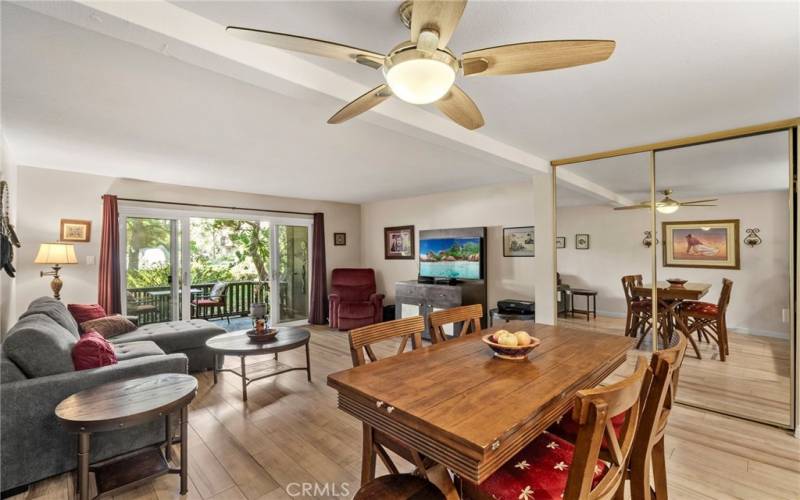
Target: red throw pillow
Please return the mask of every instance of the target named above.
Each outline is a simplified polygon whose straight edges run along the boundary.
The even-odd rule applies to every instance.
[[[110,343],[101,335],[95,331],[89,331],[82,336],[74,346],[72,352],[72,357],[75,370],[82,370],[101,367],[118,363],[116,355]]]
[[[98,304],[68,304],[68,309],[76,321],[78,325],[91,320],[101,318],[107,316],[107,315],[103,307]]]

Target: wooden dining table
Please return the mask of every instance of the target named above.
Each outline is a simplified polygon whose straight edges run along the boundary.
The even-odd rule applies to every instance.
[[[338,405],[340,409],[452,470],[463,478],[477,484],[481,483],[572,407],[576,392],[581,389],[595,387],[625,361],[627,351],[633,347],[633,338],[519,321],[513,322],[329,375],[327,384],[338,391]],[[497,358],[480,337],[502,328],[511,331],[525,330],[542,341],[523,362]]]
[[[688,329],[678,313],[678,309],[681,303],[686,300],[698,300],[707,294],[712,285],[707,283],[697,282],[688,282],[680,286],[673,285],[666,281],[658,281],[656,291],[658,304],[667,321],[667,333],[664,339],[665,347],[670,343],[673,329],[676,325],[688,338],[698,359],[702,359],[698,346],[689,333]],[[652,284],[644,284],[633,288],[632,293],[639,297],[652,297]]]

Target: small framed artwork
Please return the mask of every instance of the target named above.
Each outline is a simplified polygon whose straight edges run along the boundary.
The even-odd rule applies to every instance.
[[[590,247],[590,234],[576,234],[575,239],[575,249],[588,250]]]
[[[535,257],[535,228],[532,226],[525,226],[523,227],[515,227],[503,228],[503,253],[504,257]]]
[[[562,236],[558,237],[556,237],[556,248],[558,249],[562,249],[566,248],[566,237]]]
[[[334,242],[334,246],[346,246],[346,233],[334,233],[333,238]]]
[[[740,269],[739,246],[739,220],[734,218],[729,220],[679,221],[662,222],[662,233],[664,237],[663,258],[665,267],[705,268],[724,269]]]
[[[91,220],[60,219],[59,240],[63,242],[89,242],[91,237]]]
[[[385,259],[408,259],[410,260],[415,258],[415,243],[414,236],[415,230],[413,225],[408,226],[388,227],[384,228],[384,237]]]

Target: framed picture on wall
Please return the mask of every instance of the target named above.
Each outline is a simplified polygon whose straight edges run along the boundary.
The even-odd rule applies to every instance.
[[[60,219],[59,240],[63,242],[89,242],[91,237],[91,220]]]
[[[334,242],[334,246],[346,246],[346,233],[334,233],[333,238]]]
[[[535,228],[532,226],[525,226],[523,227],[515,227],[503,228],[503,253],[504,257],[535,257]]]
[[[384,229],[384,239],[385,259],[408,259],[410,260],[415,258],[415,245],[414,236],[415,230],[413,225],[408,226],[388,227]]]
[[[664,236],[663,259],[665,267],[707,268],[726,269],[740,269],[739,246],[739,219],[729,220],[681,221],[662,222],[662,232]]]
[[[575,249],[583,249],[588,250],[590,247],[590,234],[576,234],[575,239]]]
[[[556,237],[556,248],[558,249],[562,249],[566,248],[566,237],[562,236],[558,236],[560,237]]]

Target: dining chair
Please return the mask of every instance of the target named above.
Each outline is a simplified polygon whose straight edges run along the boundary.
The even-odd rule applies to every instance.
[[[377,478],[360,487],[352,500],[371,500],[375,499],[388,500],[443,500],[447,498],[434,483],[412,474],[389,474]]]
[[[460,481],[467,498],[478,500],[491,499],[552,498],[601,500],[623,498],[625,481],[634,441],[639,422],[643,400],[641,396],[648,365],[644,357],[639,357],[633,374],[619,382],[608,386],[578,391],[571,416],[578,425],[578,434],[574,445],[546,430],[480,485],[475,485],[467,481]],[[611,418],[623,414],[622,422],[618,433],[612,425]],[[606,444],[606,461],[601,460],[601,447]]]
[[[400,354],[405,351],[410,338],[412,350],[420,347],[422,343],[422,334],[425,328],[424,319],[420,316],[406,318],[374,324],[354,329],[349,332],[349,343],[352,360],[354,367],[360,366],[379,360],[372,347],[377,343],[400,338],[400,343],[395,355]],[[399,474],[398,470],[386,451],[387,448],[416,466],[421,476],[427,479],[426,470],[432,466],[433,462],[426,460],[418,453],[385,434],[375,430],[367,424],[363,424],[362,468],[361,479],[362,486],[375,478],[376,455],[392,474]]]
[[[679,342],[673,347],[655,352],[652,356],[648,374],[647,395],[642,408],[642,414],[634,441],[629,469],[631,500],[668,499],[667,484],[666,459],[664,437],[670,413],[676,397],[680,369],[688,344],[687,337],[678,330]],[[651,471],[654,488],[651,487]]]
[[[447,339],[444,329],[445,325],[453,324],[454,337],[458,337],[472,333],[477,333],[481,331],[481,320],[483,316],[483,308],[481,304],[473,304],[438,311],[434,311],[429,314],[430,333],[433,344],[443,342]],[[456,331],[456,327],[458,323],[462,323],[460,330]]]
[[[640,329],[643,330],[647,327],[652,316],[650,299],[637,296],[634,292],[635,287],[639,287],[643,286],[643,279],[642,275],[625,275],[621,280],[627,307],[625,330],[625,336],[636,337]]]
[[[729,304],[733,283],[730,279],[724,278],[718,304],[698,301],[686,301],[679,306],[679,313],[688,330],[689,334],[697,333],[700,340],[710,338],[717,344],[720,355],[720,361],[724,362],[726,358],[730,353],[729,349],[726,313]]]

